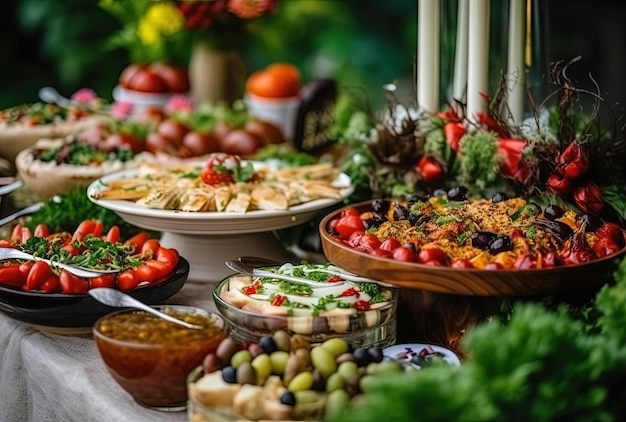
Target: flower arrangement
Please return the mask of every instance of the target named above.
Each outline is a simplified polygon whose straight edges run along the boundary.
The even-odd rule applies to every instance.
[[[577,88],[565,73],[569,64],[557,63],[553,68],[551,77],[554,90],[533,115],[518,126],[510,125],[501,116],[506,115],[506,93],[496,93],[487,112],[477,115],[473,122],[466,118],[463,104],[455,104],[439,113],[427,114],[392,102],[384,114],[368,122],[362,113],[354,113],[339,135],[340,142],[351,143],[351,151],[344,163],[344,170],[356,181],[366,185],[365,194],[375,197],[398,197],[408,194],[428,194],[438,189],[448,189],[462,185],[475,197],[490,197],[495,194],[522,195],[541,205],[557,203],[585,214],[626,221],[625,153],[623,118],[616,106],[608,106],[598,93]],[[585,114],[583,100],[592,100],[591,111]],[[557,99],[554,106],[547,107],[549,99]]]
[[[112,48],[127,48],[132,62],[152,62],[162,60],[172,60],[186,63],[191,46],[194,42],[202,40],[220,49],[240,47],[248,35],[258,30],[257,20],[274,11],[278,4],[278,0],[136,0],[130,1],[100,0],[99,6],[119,20],[122,25],[121,30],[110,38],[108,46]]]

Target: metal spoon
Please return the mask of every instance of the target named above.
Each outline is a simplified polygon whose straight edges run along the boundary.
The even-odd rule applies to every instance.
[[[24,184],[23,180],[17,179],[10,183],[0,186],[0,196],[3,196],[8,194],[18,189],[24,185]]]
[[[150,306],[116,289],[104,287],[91,288],[88,292],[93,298],[106,305],[114,307],[129,307],[143,310],[167,321],[192,329],[203,329],[203,327],[180,320],[157,310]]]
[[[97,277],[109,273],[115,273],[120,271],[118,270],[105,270],[89,269],[78,266],[65,264],[53,261],[32,255],[14,248],[0,248],[0,261],[10,259],[20,259],[37,261],[41,261],[45,262],[52,267],[56,267],[61,268],[79,277],[90,278]]]
[[[70,99],[63,96],[53,87],[43,87],[39,90],[38,95],[41,101],[48,103],[56,104],[62,107],[68,108],[73,106],[76,103]]]
[[[40,210],[43,206],[45,202],[38,202],[31,205],[21,209],[0,219],[0,227],[11,222],[22,216],[33,214]]]
[[[257,277],[264,277],[295,282],[309,286],[313,288],[322,288],[335,287],[341,284],[343,282],[331,283],[326,284],[310,280],[305,278],[301,278],[289,275],[277,273],[256,268],[247,265],[240,261],[226,261],[225,265],[231,269],[240,273]]]

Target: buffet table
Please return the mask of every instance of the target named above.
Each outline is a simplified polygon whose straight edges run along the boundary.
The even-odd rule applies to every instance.
[[[150,422],[187,420],[186,412],[167,413],[151,410],[137,404],[111,377],[100,358],[95,342],[90,334],[62,335],[38,329],[0,313],[0,410],[0,421],[14,422],[29,421],[63,421],[67,422],[116,421]],[[213,284],[188,282],[177,294],[167,300],[168,303],[193,305],[209,310],[215,310],[211,297]]]

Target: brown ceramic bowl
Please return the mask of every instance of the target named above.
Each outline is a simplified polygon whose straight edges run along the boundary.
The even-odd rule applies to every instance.
[[[205,327],[201,330],[186,328],[163,320],[143,311],[125,310],[114,312],[98,320],[93,327],[94,338],[101,356],[111,375],[139,404],[159,410],[170,411],[182,410],[186,407],[187,397],[187,376],[196,367],[201,364],[208,353],[214,352],[221,341],[226,336],[224,320],[218,315],[194,307],[178,305],[168,305],[159,308],[178,318]]]
[[[414,263],[409,263],[375,256],[352,249],[327,231],[329,222],[338,217],[345,208],[353,207],[362,212],[371,211],[371,200],[339,209],[325,216],[318,226],[325,255],[331,263],[359,275],[383,281],[399,287],[459,295],[492,296],[524,296],[545,294],[598,287],[612,279],[612,274],[616,269],[620,259],[626,254],[626,248],[612,255],[586,263],[545,269],[506,270],[459,269],[448,267],[439,267]]]

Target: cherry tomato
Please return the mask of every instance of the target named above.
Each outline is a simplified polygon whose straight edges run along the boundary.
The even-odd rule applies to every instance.
[[[29,273],[35,262],[33,261],[28,261],[21,263],[19,266],[21,272],[27,277]]]
[[[104,287],[113,288],[115,287],[115,274],[104,274],[100,276],[89,278],[89,284],[90,288]]]
[[[284,135],[281,129],[273,123],[258,119],[251,119],[244,124],[244,130],[255,135],[260,138],[264,145],[273,144],[279,144],[285,141]]]
[[[108,136],[102,141],[98,144],[99,148],[107,152],[110,152],[118,150],[128,150],[132,151],[136,153],[142,152],[144,148],[142,142],[136,137],[132,135],[126,133],[118,132],[119,133],[114,133]]]
[[[611,255],[618,252],[622,248],[618,244],[614,242],[611,238],[607,237],[600,237],[594,245],[593,250],[598,257],[602,257],[606,256]]]
[[[594,232],[601,238],[606,237],[619,246],[623,246],[624,242],[624,238],[622,230],[616,223],[606,222]]]
[[[73,240],[83,241],[87,235],[92,234],[95,228],[96,224],[95,220],[88,219],[81,222],[73,234],[72,239]]]
[[[252,73],[249,77],[246,83],[246,91],[251,94],[261,97],[274,98],[287,98],[297,96],[299,92],[301,83],[299,69],[292,65],[287,63],[277,63],[266,68]]]
[[[34,234],[35,237],[47,237],[51,234],[47,225],[43,223],[40,223],[35,227]]]
[[[346,243],[353,248],[357,247],[361,241],[362,237],[366,234],[361,230],[357,230],[350,234],[349,238],[347,239]]]
[[[406,262],[415,262],[417,259],[415,252],[412,249],[405,246],[400,246],[393,251],[392,256],[394,260]]]
[[[141,250],[145,242],[150,238],[150,234],[148,232],[144,231],[140,231],[140,232],[136,234],[127,240],[126,241],[125,243],[134,246],[133,250],[136,254],[137,253]]]
[[[163,78],[156,74],[146,67],[140,67],[128,80],[126,88],[129,89],[142,92],[150,92],[154,93],[167,92],[169,88]]]
[[[133,76],[139,71],[145,68],[146,66],[145,64],[137,63],[133,63],[124,68],[120,75],[119,80],[120,85],[125,88],[130,89],[130,81]]]
[[[146,150],[153,153],[162,152],[167,153],[171,155],[175,155],[177,146],[170,140],[161,134],[152,132],[148,134],[146,138],[145,145]]]
[[[211,153],[220,151],[220,142],[215,135],[206,132],[190,131],[183,137],[182,146],[187,148],[191,152],[191,156],[200,156]]]
[[[128,291],[132,290],[136,288],[139,282],[133,270],[126,270],[119,274],[118,274],[116,278],[117,288],[122,291]]]
[[[528,269],[537,268],[537,263],[532,257],[528,255],[524,255],[519,257],[514,264],[514,268],[516,269],[523,270]]]
[[[11,236],[11,241],[17,242],[21,242],[23,226],[19,223],[13,228]]]
[[[32,232],[28,227],[24,227],[23,226],[22,231],[21,243],[26,243],[32,236]]]
[[[465,269],[474,268],[474,265],[467,259],[460,259],[452,262],[451,266],[452,268]]]
[[[105,238],[106,241],[111,243],[115,243],[119,242],[120,238],[120,229],[117,225],[113,225],[108,231]]]
[[[551,251],[545,254],[538,259],[537,267],[540,268],[549,268],[557,266],[562,265],[562,263],[560,259],[556,253]]]
[[[447,254],[443,250],[439,248],[429,248],[425,249],[421,249],[418,254],[417,261],[421,263],[431,263],[431,265],[436,262],[442,265],[447,265],[449,258]]]
[[[6,239],[0,239],[0,247],[7,248],[13,247],[14,246],[12,242],[11,244],[11,241]]]
[[[341,211],[340,217],[344,217],[351,216],[360,217],[360,213],[359,212],[356,208],[350,207]]]
[[[87,292],[89,288],[89,282],[82,279],[70,273],[65,270],[62,270],[59,277],[60,286],[63,293],[70,294],[83,294]]]
[[[340,217],[338,223],[337,221],[336,229],[341,236],[345,239],[349,239],[352,234],[356,231],[363,231],[364,227],[363,223],[359,216],[349,215],[343,216],[345,217]]]
[[[494,262],[488,262],[484,267],[485,270],[494,270],[503,269],[503,267],[500,263]]]
[[[393,238],[386,238],[380,245],[380,249],[385,250],[391,252],[397,248],[401,246],[401,244],[397,239]]]
[[[356,310],[359,311],[366,311],[370,309],[370,303],[366,301],[362,300],[357,300],[354,304]]]
[[[103,233],[104,229],[104,226],[102,221],[96,219],[94,228],[91,234],[95,237],[101,237]]]
[[[57,292],[60,290],[60,281],[59,276],[53,273],[47,280],[46,279],[39,288],[40,290],[48,293]]]
[[[379,248],[374,250],[370,253],[371,255],[386,258],[392,258],[392,252],[390,251]]]
[[[38,261],[34,263],[29,272],[26,281],[26,290],[38,290],[41,286],[53,273],[50,267],[46,262]]]
[[[156,269],[155,281],[159,281],[166,278],[171,274],[173,270],[173,266],[169,263],[158,261],[154,259],[145,261],[145,264],[152,267]]]
[[[445,176],[445,171],[443,167],[436,158],[428,156],[424,156],[417,162],[417,169],[423,181],[428,185],[433,186],[438,184],[442,181]]]
[[[177,250],[172,248],[161,247],[157,250],[156,257],[157,261],[166,263],[172,265],[172,270],[174,266],[175,267],[179,259],[179,255]]]
[[[62,247],[62,249],[66,250],[71,256],[77,256],[81,254],[84,250],[85,248],[78,243],[72,241]]]
[[[381,244],[380,240],[373,233],[367,233],[362,236],[358,245],[356,249],[363,252],[370,253],[379,248]]]
[[[138,282],[138,283],[147,282],[152,285],[156,279],[158,275],[158,269],[152,266],[144,264],[135,268],[133,271]]]
[[[1,266],[0,267],[0,284],[4,284],[13,287],[21,288],[25,284],[26,280],[26,276],[20,269],[20,264],[6,264]]]
[[[159,240],[155,239],[148,239],[143,245],[141,249],[141,254],[142,256],[146,256],[149,258],[155,258],[158,250],[161,246]]]

